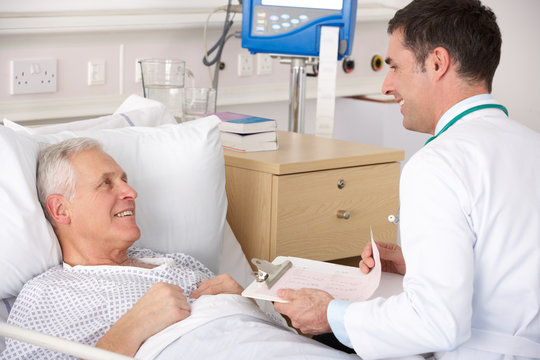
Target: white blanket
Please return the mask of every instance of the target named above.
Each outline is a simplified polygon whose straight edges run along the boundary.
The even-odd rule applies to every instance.
[[[355,355],[350,355],[330,348],[273,322],[250,300],[237,295],[218,295],[216,296],[204,296],[192,304],[192,314],[186,319],[173,325],[150,338],[143,344],[136,355],[136,359],[195,359],[199,360],[208,359],[297,359],[360,359]]]

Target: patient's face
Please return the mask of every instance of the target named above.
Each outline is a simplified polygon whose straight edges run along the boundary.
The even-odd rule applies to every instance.
[[[136,191],[127,184],[127,177],[122,168],[109,155],[98,149],[91,149],[77,154],[72,160],[76,176],[76,189],[74,198],[70,203],[70,212],[71,226],[80,240],[92,241],[92,249],[106,252],[124,249],[128,247],[140,237],[140,231],[135,220],[135,199],[137,195]]]

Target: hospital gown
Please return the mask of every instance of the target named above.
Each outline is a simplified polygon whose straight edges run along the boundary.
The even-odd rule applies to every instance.
[[[50,269],[27,283],[19,295],[8,319],[8,323],[94,346],[116,321],[126,312],[157,282],[168,282],[180,286],[191,305],[191,315],[146,340],[135,356],[140,359],[168,359],[178,358],[180,353],[182,359],[252,359],[256,357],[260,360],[277,358],[321,360],[338,359],[357,359],[359,357],[335,350],[306,337],[296,334],[292,329],[283,327],[283,318],[277,319],[278,314],[265,314],[250,300],[238,295],[225,294],[212,296],[203,296],[196,301],[188,297],[201,281],[213,276],[212,272],[192,257],[184,254],[160,254],[147,250],[129,250],[129,256],[158,266],[152,269],[126,266],[79,266],[59,265]],[[5,351],[0,355],[0,359],[72,359],[67,355],[7,338]]]
[[[128,255],[133,258],[139,258],[159,266],[151,269],[127,266],[78,266],[72,267],[66,264],[55,266],[27,283],[19,295],[7,321],[12,324],[94,346],[116,321],[126,312],[157,282],[165,282],[175,284],[181,287],[189,302],[194,301],[188,297],[202,280],[212,277],[213,273],[200,262],[189,255],[181,254],[160,254],[144,249],[129,250]],[[7,359],[33,358],[37,359],[58,358],[59,354],[55,352],[6,338],[6,350],[1,354],[0,358]]]

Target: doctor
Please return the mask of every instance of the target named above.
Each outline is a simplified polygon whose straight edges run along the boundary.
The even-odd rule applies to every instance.
[[[390,38],[386,59],[390,69],[383,85],[383,93],[394,96],[400,105],[404,128],[434,135],[410,160],[403,169],[400,184],[401,219],[400,226],[403,254],[398,246],[380,253],[393,271],[404,274],[403,293],[389,298],[353,303],[335,300],[326,292],[310,289],[281,289],[279,295],[291,303],[275,305],[276,310],[290,317],[294,326],[307,333],[316,334],[331,332],[345,345],[352,348],[364,359],[383,358],[434,352],[437,359],[500,359],[513,355],[519,358],[540,358],[540,135],[509,118],[507,109],[491,97],[492,80],[500,59],[501,37],[494,13],[476,0],[415,0],[395,14],[388,27]],[[360,265],[365,273],[374,265],[369,246]]]

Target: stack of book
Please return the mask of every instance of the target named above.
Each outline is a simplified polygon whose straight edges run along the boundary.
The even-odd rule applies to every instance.
[[[276,129],[277,125],[276,120],[265,118],[246,115],[229,112],[215,113],[222,120],[219,125],[223,146],[228,149],[245,152],[274,150],[278,150],[278,141]]]

